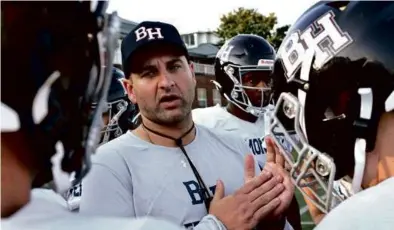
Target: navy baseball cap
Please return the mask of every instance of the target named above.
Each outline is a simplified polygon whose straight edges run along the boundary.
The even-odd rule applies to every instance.
[[[163,43],[172,45],[180,48],[187,58],[189,58],[187,49],[177,29],[173,25],[166,23],[155,21],[143,21],[136,26],[122,41],[121,48],[122,60],[122,64],[125,74],[126,78],[128,78],[131,72],[131,58],[136,51],[142,48],[152,44],[159,43]]]

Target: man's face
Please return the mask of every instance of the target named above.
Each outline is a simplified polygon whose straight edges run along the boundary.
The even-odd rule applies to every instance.
[[[251,71],[244,74],[243,73],[242,80],[242,85],[248,87],[254,87],[257,89],[244,89],[245,92],[249,98],[253,106],[259,107],[261,106],[263,102],[262,100],[264,100],[264,106],[267,104],[270,97],[271,90],[269,89],[265,89],[265,90],[262,88],[269,88],[268,82],[270,81],[270,72],[266,71]],[[264,91],[264,97],[261,96]]]
[[[138,104],[141,114],[148,119],[158,124],[169,125],[176,124],[182,121],[190,114],[195,95],[195,87],[196,83],[192,65],[189,63],[183,54],[172,47],[163,45],[159,46],[151,47],[137,53],[133,56],[132,65],[133,72],[125,84],[131,101]]]

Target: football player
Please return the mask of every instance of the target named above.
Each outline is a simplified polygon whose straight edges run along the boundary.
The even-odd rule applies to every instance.
[[[226,107],[218,105],[212,107],[195,109],[191,112],[195,123],[220,131],[229,132],[241,136],[249,147],[251,152],[255,155],[260,167],[263,168],[266,161],[266,150],[264,141],[264,137],[268,134],[268,124],[269,120],[267,115],[273,108],[271,101],[271,87],[272,81],[271,74],[276,53],[270,43],[260,36],[247,34],[240,34],[230,39],[226,44],[222,46],[218,53],[214,63],[215,73],[215,80],[213,82],[223,97],[227,99],[228,103]],[[289,219],[294,229],[301,229],[298,205],[295,198],[291,208],[295,215]]]
[[[230,39],[226,44],[222,46],[218,53],[214,63],[215,73],[215,80],[213,82],[221,94],[228,102],[227,107],[223,107],[218,105],[211,107],[194,109],[192,113],[195,123],[203,125],[209,128],[235,133],[241,136],[247,143],[258,161],[260,167],[263,167],[265,162],[265,151],[263,148],[263,138],[266,134],[264,127],[266,119],[264,119],[265,112],[270,110],[271,88],[271,73],[275,56],[275,49],[263,38],[256,35],[240,34]]]
[[[310,191],[304,195],[312,196],[310,202],[326,214],[316,229],[392,229],[394,225],[394,165],[393,161],[394,153],[394,53],[394,2],[338,1],[330,2],[324,1],[316,4],[306,11],[291,27],[278,52],[277,60],[274,65],[274,98],[278,98],[271,129],[280,130],[293,147],[293,153],[285,152],[279,141],[275,140],[291,167],[291,175],[296,186]],[[332,200],[341,196],[333,188],[333,181],[348,175],[352,178],[352,192],[356,193],[332,210]],[[296,130],[298,142],[290,137],[288,130]],[[285,123],[294,125],[292,127],[283,125]]]
[[[2,229],[164,229],[179,229],[170,223],[145,218],[138,220],[75,215],[59,205],[31,192],[33,181],[38,174],[51,168],[54,170],[49,179],[54,179],[57,191],[66,191],[70,185],[69,174],[75,175],[76,183],[89,172],[90,166],[90,156],[95,150],[100,136],[102,108],[105,104],[110,81],[111,70],[100,67],[105,63],[111,67],[120,22],[115,13],[106,17],[107,1],[92,2],[87,1],[49,2],[1,2],[2,24],[2,36],[1,43],[2,51],[1,144],[1,225]],[[96,108],[90,107],[93,100],[98,103]]]

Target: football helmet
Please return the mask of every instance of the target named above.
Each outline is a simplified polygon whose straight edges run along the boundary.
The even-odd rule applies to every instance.
[[[241,34],[232,38],[223,45],[216,55],[214,66],[216,80],[213,82],[222,95],[231,103],[243,110],[255,116],[261,116],[265,111],[265,107],[269,104],[271,96],[271,87],[270,89],[271,79],[270,74],[272,70],[275,56],[275,49],[263,38],[257,35]],[[252,83],[252,85],[256,85],[263,80],[265,87],[248,86],[244,83],[250,74],[256,74],[258,82]],[[256,97],[252,99],[248,95],[247,91],[253,92]],[[250,78],[250,81],[256,81],[256,78]]]
[[[91,167],[90,155],[95,152],[100,136],[102,113],[111,79],[111,69],[102,66],[111,66],[118,37],[120,22],[116,12],[106,16],[108,1],[81,1],[53,2],[45,1],[43,2],[2,2],[2,56],[7,58],[2,58],[1,134],[5,138],[15,132],[22,132],[25,149],[24,153],[14,152],[22,159],[27,159],[25,163],[39,172],[33,186],[39,186],[53,179],[56,185],[56,190],[61,193],[65,191],[71,186],[69,178],[73,176],[77,179],[73,182],[78,183]],[[93,102],[98,103],[95,108],[90,107]],[[15,65],[20,67],[15,71]]]
[[[119,69],[113,66],[112,73],[112,78],[110,87],[108,92],[107,99],[106,107],[104,108],[103,115],[104,128],[102,130],[102,137],[99,144],[103,144],[121,135],[127,131],[130,127],[132,122],[134,112],[136,108],[130,101],[127,96],[127,93],[122,83],[122,79],[125,77],[123,72]],[[98,106],[94,102],[93,107]]]
[[[352,192],[360,192],[365,164],[366,154],[374,149],[379,120],[382,114],[394,110],[394,2],[383,2],[323,1],[317,3],[305,12],[290,28],[278,51],[273,73],[273,88],[276,105],[271,123],[270,129],[277,144],[285,154],[285,158],[291,166],[290,174],[296,187],[309,189],[315,198],[311,200],[322,212],[328,212],[331,207],[331,201],[334,196],[341,199],[333,190],[333,181],[348,175],[352,176]],[[284,135],[293,148],[292,152],[287,152],[276,137],[278,133]],[[296,139],[290,135],[291,130],[296,132]]]

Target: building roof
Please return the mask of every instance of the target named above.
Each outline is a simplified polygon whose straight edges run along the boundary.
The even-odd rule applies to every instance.
[[[198,34],[215,34],[216,36],[216,32],[214,31],[193,31],[195,32],[184,33],[180,35]]]
[[[188,49],[189,54],[191,57],[208,58],[215,58],[217,53],[219,50],[219,49],[216,45],[209,43],[204,43],[197,46],[199,47]]]
[[[138,25],[138,23],[128,20],[121,18],[120,19],[121,23],[120,34],[121,38],[125,37],[126,35]]]

